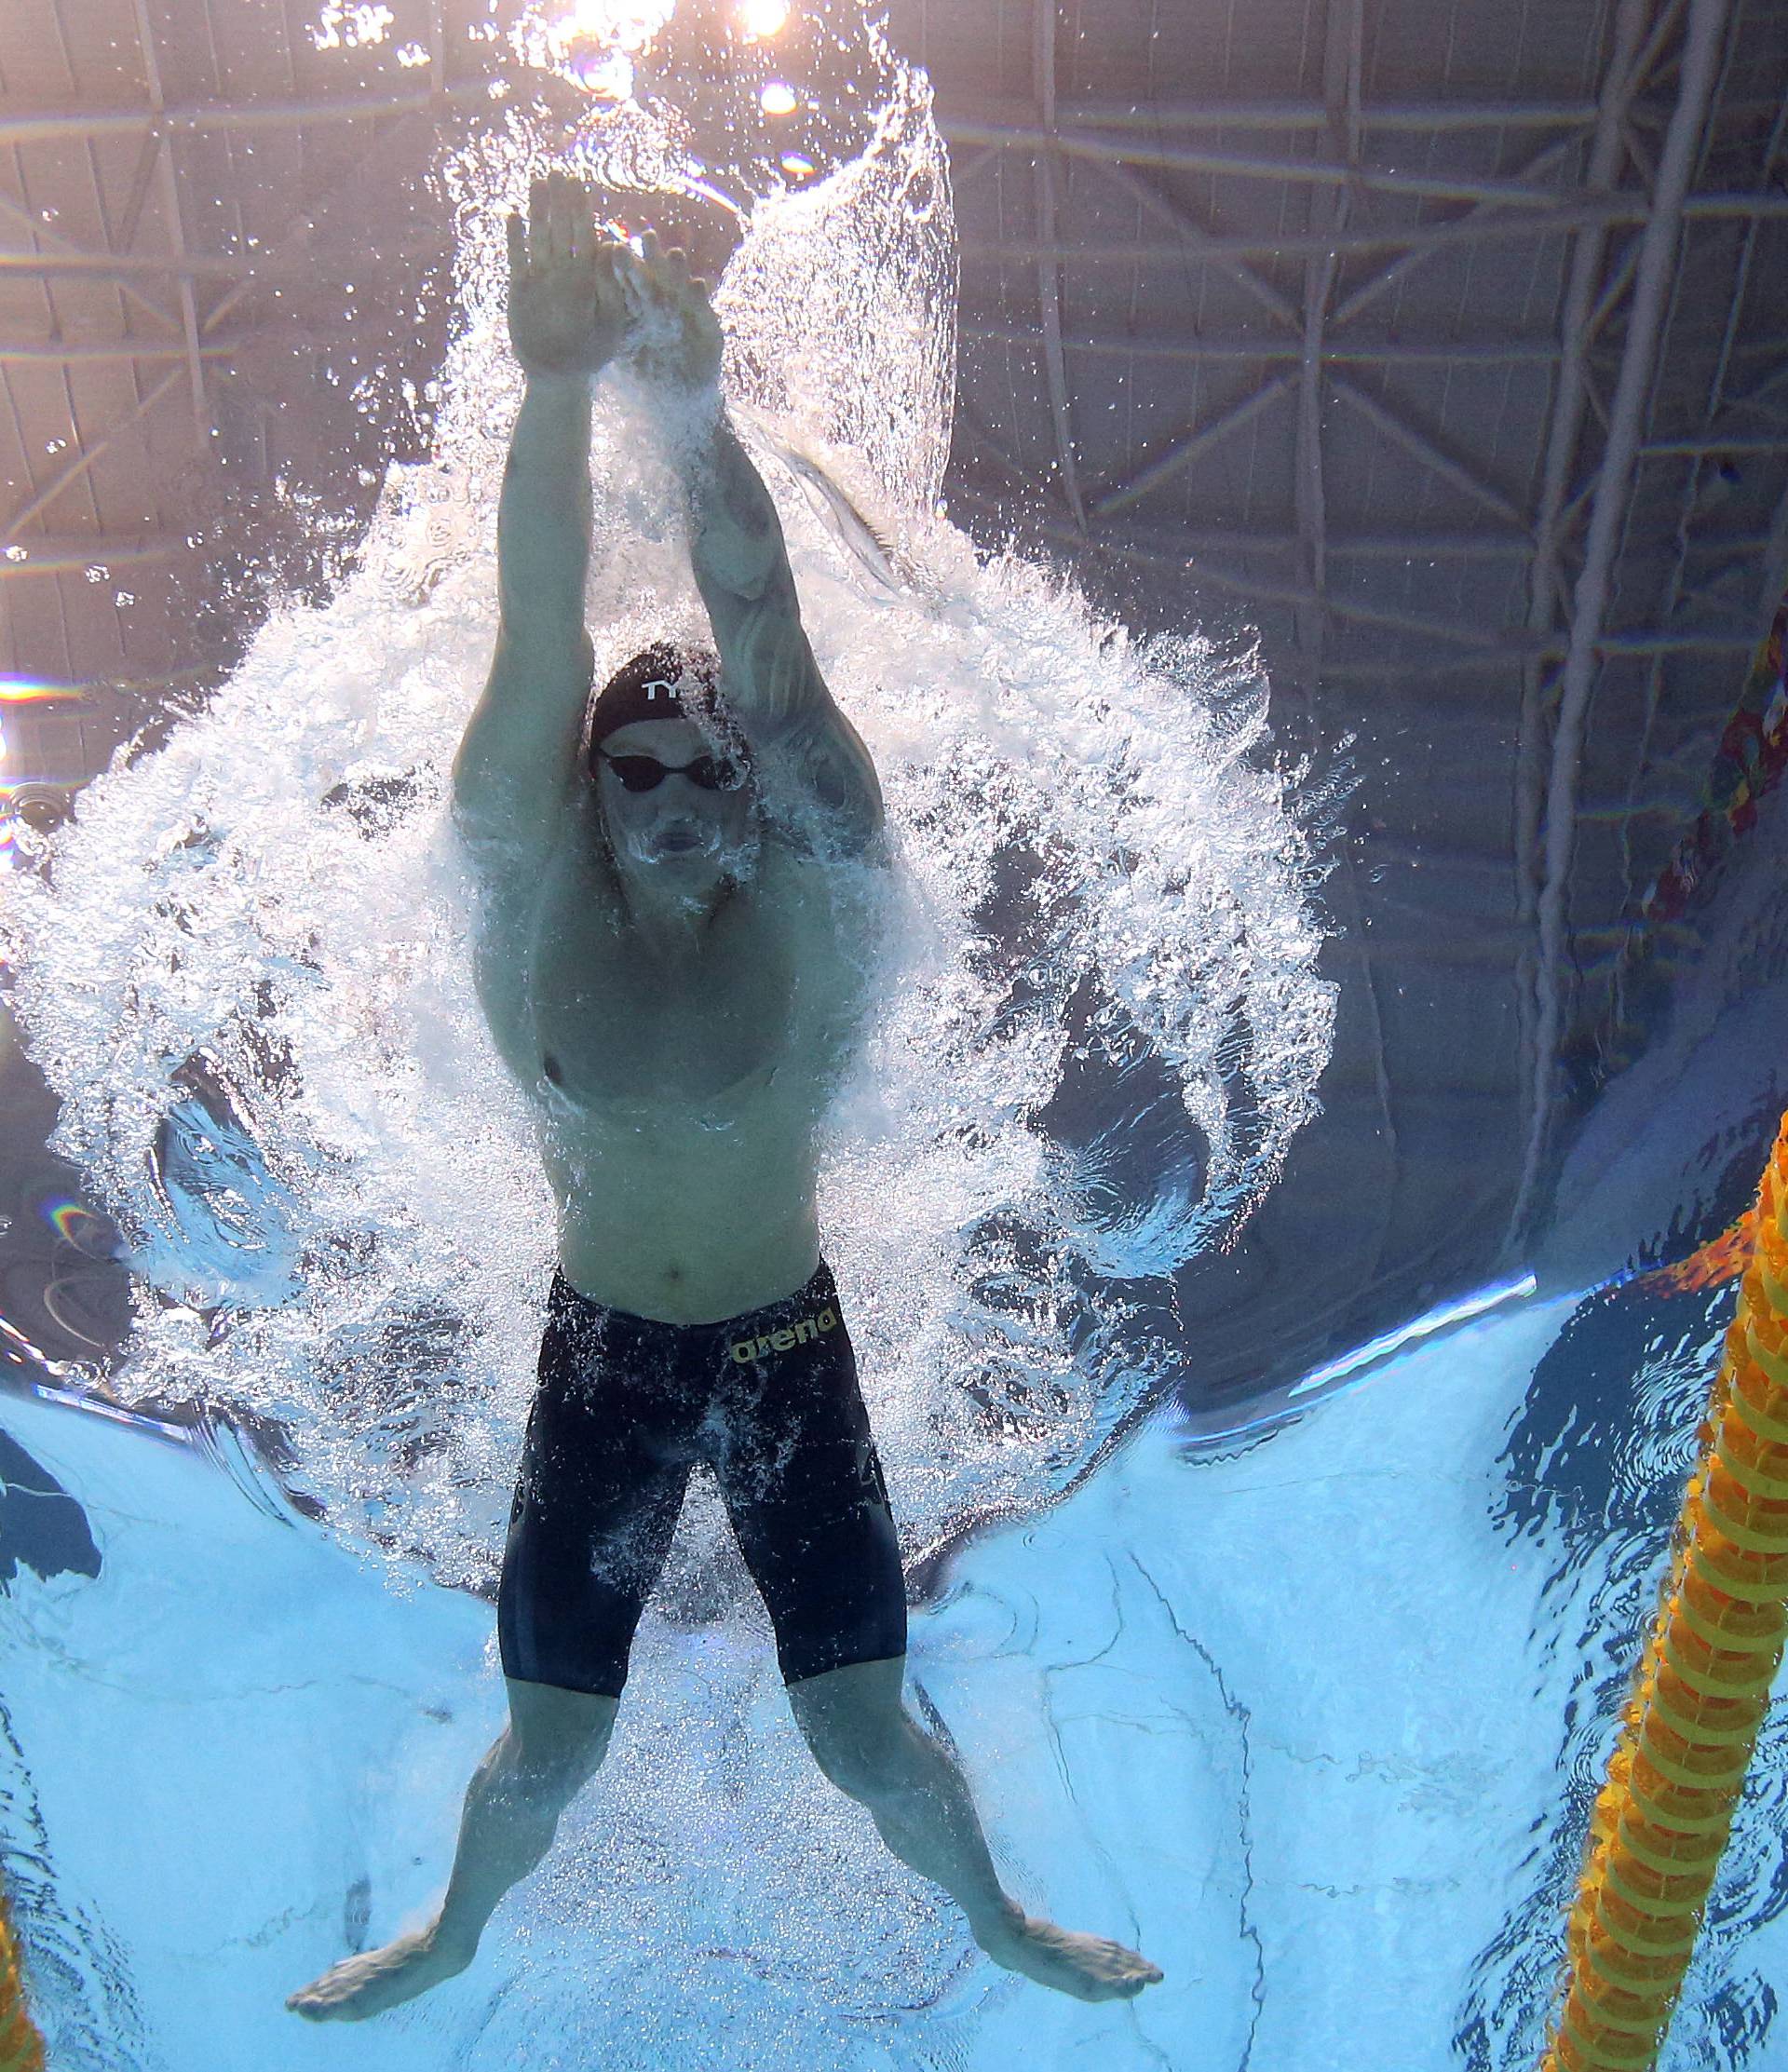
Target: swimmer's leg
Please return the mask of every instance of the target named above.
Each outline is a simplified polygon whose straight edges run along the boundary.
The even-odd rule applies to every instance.
[[[833,1783],[867,1808],[887,1847],[910,1867],[944,1888],[963,1909],[978,1944],[996,1963],[1086,2001],[1131,1997],[1164,1976],[1158,1967],[1118,1943],[1063,1930],[1023,1913],[1000,1886],[965,1778],[950,1753],[906,1711],[901,1700],[904,1656],[846,1666],[792,1682],[786,1686],[793,1714],[820,1768]]]
[[[455,1860],[446,1893],[432,1921],[381,1948],[346,1958],[287,1999],[288,2008],[313,2020],[361,2020],[416,1997],[469,1965],[484,1926],[503,1895],[539,1863],[550,1847],[561,1813],[601,1765],[608,1746],[618,1700],[511,1680],[508,1684],[510,1721],[480,1764],[466,1795]]]

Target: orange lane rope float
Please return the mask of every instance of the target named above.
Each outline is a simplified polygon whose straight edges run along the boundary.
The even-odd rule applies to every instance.
[[[1582,1876],[1566,1930],[1567,1971],[1542,2072],[1651,2072],[1673,2013],[1768,1704],[1788,1630],[1788,1116],[1784,1118],[1758,1198],[1753,1247],[1700,1436],[1701,1456],[1686,1494],[1668,1576],[1605,1784],[1592,1811]]]
[[[1757,1215],[1754,1204],[1732,1226],[1683,1260],[1639,1276],[1633,1284],[1640,1291],[1667,1294],[1707,1291],[1740,1277],[1749,1265],[1754,1249]]]
[[[0,1898],[0,2072],[44,2072],[46,2061],[42,2038],[31,2019],[25,2002],[17,1947],[3,1898]]]

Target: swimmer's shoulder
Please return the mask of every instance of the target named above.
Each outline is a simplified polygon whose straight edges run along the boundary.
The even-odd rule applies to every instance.
[[[481,884],[474,939],[475,988],[500,1057],[524,1089],[537,1093],[551,1089],[552,1077],[543,1072],[542,1003],[600,983],[619,932],[621,898],[611,870],[585,846],[573,814],[566,838],[552,852],[532,859],[514,858],[487,871]]]

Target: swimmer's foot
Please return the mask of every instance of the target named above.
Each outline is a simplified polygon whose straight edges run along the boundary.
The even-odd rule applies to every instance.
[[[1109,1940],[1063,1930],[1044,1920],[1014,1911],[977,1936],[982,1948],[997,1965],[1019,1972],[1039,1984],[1086,2001],[1133,1998],[1147,1985],[1162,1981],[1163,1971],[1141,1955]]]
[[[288,1998],[287,2008],[313,2021],[359,2021],[410,2000],[467,1968],[475,1950],[437,1942],[432,1926],[402,1936],[379,1949],[356,1955],[335,1964],[317,1980]]]

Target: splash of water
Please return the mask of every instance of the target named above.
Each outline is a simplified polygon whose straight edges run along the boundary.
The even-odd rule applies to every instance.
[[[910,1554],[1061,1493],[1128,1415],[1174,1377],[1134,1327],[1134,1292],[1237,1233],[1310,1114],[1331,1037],[1333,990],[1317,978],[1314,849],[1285,779],[1250,758],[1265,723],[1258,670],[1195,636],[1141,645],[1096,617],[1070,586],[1010,555],[983,562],[939,511],[954,367],[955,249],[946,161],[923,78],[889,64],[867,148],[802,192],[764,191],[721,285],[730,397],[782,510],[806,618],[828,682],[875,752],[892,816],[899,895],[864,1066],[840,1094],[820,1204]],[[8,928],[21,1022],[62,1107],[56,1148],[83,1166],[130,1244],[138,1280],[133,1341],[108,1386],[134,1403],[201,1403],[279,1427],[294,1489],[349,1539],[421,1557],[443,1581],[491,1584],[552,1261],[549,1205],[522,1096],[496,1065],[470,995],[467,888],[444,814],[445,774],[487,664],[494,632],[495,497],[520,379],[502,348],[502,220],[539,157],[520,126],[464,152],[447,169],[464,231],[458,278],[467,322],[444,371],[437,457],[392,474],[357,569],[325,607],[277,611],[231,684],[154,752],[119,760],[20,883]],[[616,380],[599,389],[594,437],[598,510],[589,603],[600,672],[655,635],[698,623],[670,475]],[[711,1609],[714,1564],[744,1590],[710,1501],[695,1500],[661,1602]]]

